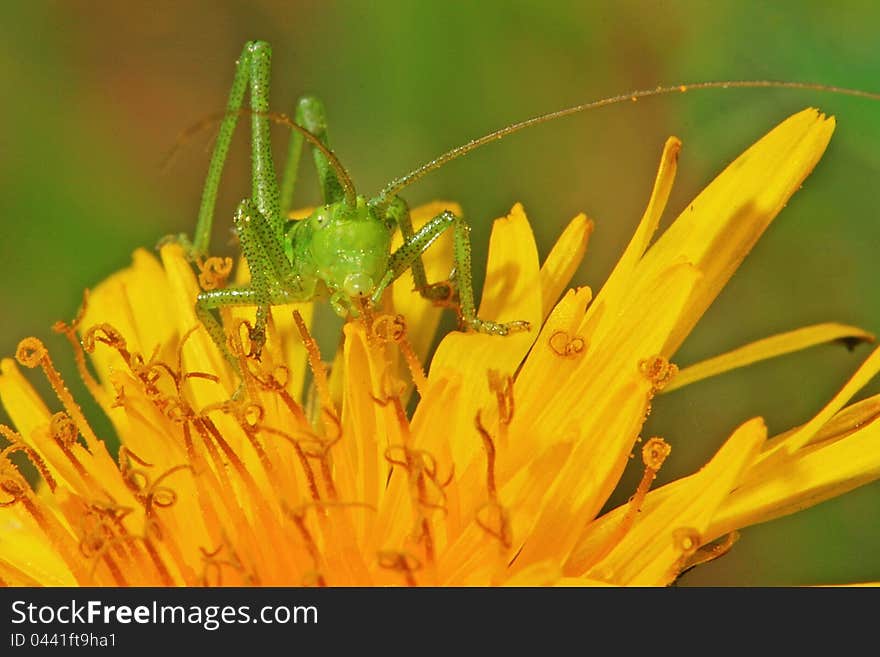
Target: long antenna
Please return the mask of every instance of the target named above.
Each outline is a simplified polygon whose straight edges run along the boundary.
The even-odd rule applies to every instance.
[[[629,101],[633,102],[640,99],[674,93],[681,93],[693,90],[743,88],[781,88],[817,91],[880,100],[880,93],[867,92],[860,90],[820,84],[816,83],[761,80],[741,80],[739,81],[712,81],[685,85],[663,86],[647,90],[639,90],[578,105],[537,116],[512,124],[481,137],[472,140],[445,153],[410,172],[393,180],[381,190],[377,197],[378,205],[385,203],[404,188],[416,182],[435,169],[482,146],[529,127],[588,110],[604,107]]]
[[[261,113],[253,112],[259,116],[263,116],[276,123],[287,126],[303,135],[305,139],[325,156],[336,174],[345,194],[346,204],[350,207],[356,206],[356,191],[350,176],[333,151],[328,148],[320,139],[307,129],[298,124],[285,114],[270,112]]]
[[[267,112],[257,112],[246,108],[242,108],[236,111],[241,115],[256,115],[265,117],[275,123],[287,126],[301,134],[309,143],[320,151],[327,159],[337,176],[345,194],[346,203],[351,207],[356,206],[356,190],[349,174],[333,151],[326,146],[318,137],[283,113]],[[224,119],[229,114],[226,112],[218,112],[205,117],[182,132],[160,164],[160,169],[165,169],[170,163],[182,146],[196,134],[206,128]]]

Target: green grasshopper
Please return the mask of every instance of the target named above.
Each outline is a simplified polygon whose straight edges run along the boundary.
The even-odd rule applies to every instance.
[[[269,112],[270,45],[261,41],[247,42],[238,61],[232,88],[209,167],[193,242],[180,238],[192,260],[207,253],[221,173],[246,92],[250,88],[252,131],[252,198],[241,201],[234,215],[234,225],[251,273],[250,285],[200,292],[196,302],[196,313],[222,352],[231,359],[224,331],[212,311],[229,306],[257,306],[256,322],[251,334],[253,354],[259,354],[265,341],[265,329],[270,306],[329,296],[333,309],[343,317],[357,311],[358,303],[378,304],[386,288],[410,268],[417,288],[426,299],[438,301],[450,297],[450,283],[428,284],[420,255],[450,226],[454,231],[454,279],[462,324],[471,330],[498,335],[530,329],[527,321],[501,323],[482,319],[476,316],[471,279],[471,253],[468,224],[453,213],[445,210],[415,232],[407,204],[396,193],[415,180],[413,173],[394,181],[371,200],[357,194],[350,178],[329,147],[325,111],[319,99],[304,96],[297,104],[295,122]],[[296,221],[288,220],[304,140],[311,144],[324,202],[307,219]],[[272,157],[269,130],[272,121],[285,123],[294,130],[283,178],[279,189]],[[391,237],[395,228],[403,232],[404,244],[391,253]]]
[[[658,87],[571,107],[516,123],[469,142],[390,182],[370,200],[356,193],[353,182],[328,145],[326,114],[320,101],[307,95],[297,102],[295,120],[269,111],[271,48],[265,41],[247,42],[237,63],[232,87],[209,167],[193,241],[178,237],[192,261],[207,254],[220,178],[239,114],[249,113],[252,123],[252,197],[239,203],[233,221],[252,276],[247,286],[204,291],[197,296],[196,313],[223,354],[238,367],[226,343],[226,336],[213,311],[230,306],[256,306],[256,321],[250,335],[253,353],[258,358],[267,337],[265,332],[270,306],[328,297],[333,308],[342,317],[357,313],[360,303],[377,304],[388,286],[410,269],[417,289],[429,302],[457,298],[461,327],[498,336],[531,329],[527,321],[496,322],[476,316],[471,275],[471,250],[468,224],[449,210],[443,211],[415,232],[406,202],[398,195],[401,190],[447,162],[481,146],[528,127],[585,110],[656,95],[696,89],[742,87],[783,87],[827,91],[877,99],[877,94],[808,83],[763,81],[706,82],[687,86]],[[288,220],[304,141],[311,145],[324,201],[306,220]],[[448,282],[428,284],[420,255],[449,227],[454,232],[454,265]],[[282,183],[278,186],[270,143],[270,123],[283,123],[293,130]],[[402,232],[403,245],[391,253],[391,236],[397,228]],[[243,110],[244,95],[250,89],[250,110]]]

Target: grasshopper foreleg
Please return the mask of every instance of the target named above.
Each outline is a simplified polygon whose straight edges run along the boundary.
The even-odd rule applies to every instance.
[[[449,283],[428,284],[420,256],[450,225],[454,232],[454,282],[458,295],[460,319],[463,326],[482,333],[497,335],[506,335],[512,332],[529,330],[530,325],[527,321],[497,322],[480,319],[476,314],[473,292],[471,266],[470,228],[466,221],[449,210],[445,210],[433,218],[413,234],[410,222],[408,231],[412,234],[408,239],[399,217],[395,217],[404,233],[404,243],[390,256],[388,272],[373,297],[373,301],[377,302],[386,286],[398,278],[408,269],[412,269],[415,282],[422,296],[434,300],[449,297]]]

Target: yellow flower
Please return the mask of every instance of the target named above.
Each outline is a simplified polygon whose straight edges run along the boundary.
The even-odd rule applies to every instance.
[[[11,585],[413,585],[669,584],[684,570],[730,549],[737,529],[806,507],[880,477],[880,396],[845,405],[880,367],[880,351],[875,351],[815,419],[770,440],[760,417],[742,423],[700,472],[648,492],[676,437],[648,439],[641,448],[645,475],[627,505],[600,515],[637,443],[656,394],[764,358],[835,339],[872,339],[858,328],[825,323],[769,338],[678,372],[671,357],[758,238],[817,163],[832,134],[834,122],[810,108],[787,119],[736,160],[651,244],[673,182],[680,143],[672,137],[666,144],[649,205],[633,238],[601,292],[566,288],[585,251],[593,223],[581,214],[568,225],[542,266],[522,206],[494,223],[480,316],[500,321],[528,319],[534,330],[504,338],[454,332],[443,338],[425,375],[422,368],[440,316],[403,282],[395,286],[380,309],[344,327],[344,339],[328,373],[308,332],[312,305],[273,308],[267,348],[259,362],[247,356],[249,312],[236,310],[223,317],[244,370],[245,394],[232,399],[239,382],[193,313],[198,282],[176,246],[162,247],[161,263],[144,251],[135,252],[133,264],[96,287],[73,325],[59,325],[77,351],[80,374],[122,439],[118,461],[108,454],[36,338],[23,339],[15,358],[22,366],[43,369],[64,408],[53,414],[10,358],[2,361],[0,396],[18,430],[1,428],[10,443],[0,460],[0,580]],[[8,459],[12,451],[24,452],[42,475],[33,489]],[[442,242],[427,257],[428,278],[442,278],[450,243]],[[203,264],[202,285],[219,285],[225,272],[213,261]],[[437,213],[436,204],[416,211],[417,223]],[[82,349],[89,353],[97,378],[88,371]]]

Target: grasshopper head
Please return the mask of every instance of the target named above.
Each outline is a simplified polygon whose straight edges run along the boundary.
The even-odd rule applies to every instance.
[[[390,243],[390,234],[388,228],[361,196],[354,207],[342,202],[318,207],[308,219],[311,236],[310,253],[317,277],[324,281],[331,292],[341,291],[351,298],[363,297],[371,295],[385,274],[388,266]]]

